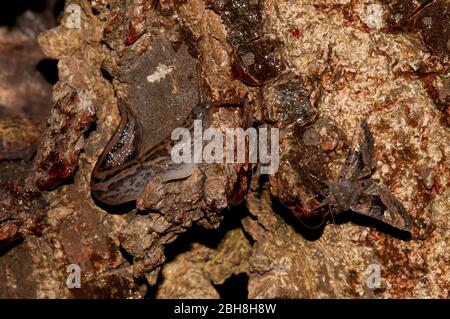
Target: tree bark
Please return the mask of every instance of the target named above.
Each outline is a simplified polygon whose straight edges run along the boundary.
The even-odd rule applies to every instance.
[[[450,297],[450,166],[450,1],[441,0],[425,6],[423,1],[406,1],[362,0],[292,1],[254,0],[103,0],[97,1],[67,0],[58,25],[40,33],[36,38],[46,58],[58,60],[58,80],[53,86],[53,105],[50,112],[49,84],[31,68],[44,57],[31,36],[26,38],[20,28],[10,32],[0,26],[0,56],[18,59],[17,64],[35,77],[26,79],[14,74],[14,66],[0,57],[0,86],[6,94],[0,95],[0,276],[0,298],[26,297],[31,298],[218,298],[234,288],[249,298],[361,298]],[[130,143],[128,153],[118,154],[109,162],[105,160],[107,170],[129,162],[149,163],[146,155],[201,106],[205,125],[223,132],[228,128],[279,128],[280,160],[278,171],[271,175],[260,174],[261,163],[196,163],[186,178],[164,181],[159,170],[132,204],[111,206],[93,197],[92,188],[96,164],[124,118],[124,110],[130,111],[141,135],[122,139],[123,144]],[[411,236],[349,212],[335,215],[332,207],[318,218],[307,218],[321,202],[321,185],[336,179],[351,145],[354,128],[361,117],[367,122],[375,140],[376,169],[371,175],[401,202],[413,221]],[[69,264],[81,269],[81,287],[67,286]]]

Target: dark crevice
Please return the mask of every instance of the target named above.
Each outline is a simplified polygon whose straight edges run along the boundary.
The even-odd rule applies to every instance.
[[[65,0],[57,0],[53,6],[52,12],[54,17],[57,18],[58,18],[61,13],[64,9],[65,4]]]
[[[108,71],[102,68],[101,71],[102,75],[108,82],[112,83],[114,78]]]
[[[97,206],[111,214],[115,214],[119,215],[126,214],[130,212],[135,209],[136,209],[136,201],[131,201],[118,205],[109,205],[100,201],[92,194],[91,195],[92,199],[93,199]]]
[[[144,299],[155,299],[159,288],[163,280],[163,277],[161,271],[158,275],[157,281],[155,285],[154,286],[150,286],[146,280],[147,289]]]
[[[129,253],[121,246],[119,246],[119,250],[123,258],[131,265],[133,265],[134,261],[134,257]]]
[[[14,1],[0,1],[0,26],[7,26],[11,27],[14,26],[17,17],[23,14],[25,11],[30,10],[36,12],[42,12],[46,9],[47,5],[47,0],[16,0]]]
[[[16,23],[17,18],[22,15],[27,11],[31,11],[35,13],[47,15],[45,14],[50,13],[50,19],[53,15],[53,23],[59,15],[63,10],[65,1],[63,0],[15,0],[13,1],[0,1],[0,26],[4,26],[13,27]]]
[[[96,131],[97,127],[97,123],[95,122],[93,123],[89,126],[89,127],[83,134],[84,137],[87,138],[95,131]]]
[[[152,287],[149,284],[145,277],[141,277],[136,279],[135,278],[135,283],[140,287],[144,285],[146,288],[147,289],[145,295],[144,294],[144,299],[154,299],[154,297],[152,298],[147,298],[147,294],[148,294]]]
[[[243,232],[244,236],[249,242],[252,247],[253,247],[256,241],[253,238],[248,232],[247,234],[247,232],[243,227]],[[253,218],[255,217],[250,215],[249,217],[255,220],[257,219],[255,218]]]
[[[189,251],[193,243],[199,243],[213,249],[217,248],[219,244],[230,230],[236,229],[241,227],[241,220],[250,215],[245,205],[242,204],[231,208],[224,213],[224,219],[218,229],[207,229],[197,225],[192,226],[184,233],[180,234],[176,240],[170,244],[166,245],[164,250],[166,258],[165,264],[169,263],[175,259],[180,254]],[[248,279],[247,275],[243,276],[239,275],[230,278],[222,285],[215,286],[219,292],[224,291],[225,297],[229,293],[231,288],[239,286],[239,292],[237,295],[241,299],[247,298],[247,283]],[[145,296],[146,299],[154,299],[161,283],[164,278],[160,271],[157,282],[154,286],[148,286],[147,292]],[[253,244],[253,239],[244,231],[246,238]]]
[[[24,238],[22,237],[16,238],[18,239],[13,240],[7,244],[2,246],[0,246],[0,257],[2,257],[8,253],[11,250],[18,246],[24,242]]]
[[[192,226],[187,232],[183,233],[172,243],[166,246],[165,247],[165,254],[167,262],[173,261],[177,255],[190,250],[192,243],[199,243],[213,249],[217,248],[222,239],[223,239],[228,231],[241,227],[241,220],[249,214],[246,206],[242,204],[228,210],[224,214],[224,219],[218,229],[206,229],[197,225]]]
[[[53,86],[58,80],[58,70],[57,65],[58,61],[53,59],[42,59],[36,66],[36,70],[42,74],[48,83],[52,84]]]
[[[326,223],[324,217],[316,216],[302,220],[297,219],[294,214],[281,203],[277,199],[273,199],[273,203],[272,206],[274,211],[282,218],[283,218],[284,222],[290,225],[295,229],[297,233],[301,234],[306,240],[314,241],[320,238],[323,232]]]
[[[241,300],[248,299],[248,282],[249,278],[246,273],[242,273],[237,275],[234,275],[229,278],[221,285],[213,285],[218,292],[221,298],[222,299],[226,299]]]

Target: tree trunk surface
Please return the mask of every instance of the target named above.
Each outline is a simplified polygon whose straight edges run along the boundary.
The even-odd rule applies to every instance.
[[[392,298],[421,297],[449,298],[450,285],[450,1],[342,0],[158,0],[66,0],[57,20],[52,14],[56,1],[46,1],[46,10],[20,12],[12,25],[0,25],[0,279],[0,298],[214,298],[237,296],[252,298]],[[169,171],[157,167],[149,153],[201,108],[204,129],[212,127],[223,133],[229,128],[279,129],[279,166],[273,174],[262,174],[262,163],[196,163]],[[360,119],[364,119],[373,135],[376,166],[371,177],[396,197],[412,220],[411,235],[352,212],[338,212],[333,205],[322,205],[331,181],[336,180],[352,144],[353,135]],[[105,194],[94,177],[101,176],[102,162],[107,173],[128,178],[124,187],[109,183]],[[142,189],[130,204],[109,205],[140,185]],[[73,287],[76,270],[81,269],[80,287]],[[132,173],[133,168],[154,175],[151,179]]]

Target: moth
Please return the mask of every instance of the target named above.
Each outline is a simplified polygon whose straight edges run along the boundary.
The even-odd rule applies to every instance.
[[[329,180],[325,182],[326,190],[322,202],[318,208],[329,207],[333,213],[338,214],[347,211],[351,211],[380,221],[402,231],[411,232],[412,224],[411,218],[404,207],[399,200],[395,198],[385,186],[378,184],[375,180],[370,177],[376,167],[373,138],[367,123],[364,119],[359,119],[352,141],[351,147],[339,174],[337,180]]]

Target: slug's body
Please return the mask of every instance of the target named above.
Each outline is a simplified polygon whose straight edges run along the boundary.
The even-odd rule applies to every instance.
[[[109,205],[118,205],[136,200],[151,180],[158,178],[163,182],[185,178],[191,175],[194,163],[174,163],[171,158],[171,148],[177,141],[172,140],[168,137],[154,147],[139,156],[140,143],[143,136],[137,119],[131,107],[122,101],[119,101],[119,108],[121,115],[121,122],[113,137],[105,148],[94,169],[91,180],[91,187],[92,193],[96,199]],[[186,120],[184,126],[192,130],[194,120],[205,118],[207,107],[201,95],[200,101]]]

